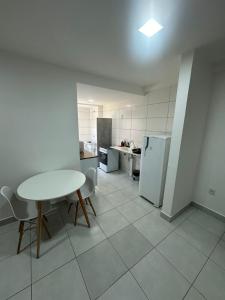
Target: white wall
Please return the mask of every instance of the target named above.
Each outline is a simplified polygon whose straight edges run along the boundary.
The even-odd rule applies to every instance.
[[[168,167],[165,190],[163,204],[163,213],[169,216],[173,216],[186,206],[192,201],[192,195],[197,169],[201,146],[203,140],[206,121],[211,89],[211,71],[210,67],[206,62],[202,60],[198,53],[190,52],[182,56],[178,85],[173,131]]]
[[[175,107],[176,91],[176,85],[153,90],[144,97],[138,96],[137,99],[130,104],[130,107],[122,102],[113,105],[111,104],[103,106],[103,111],[104,117],[110,117],[113,119],[112,124],[113,129],[112,132],[112,142],[117,145],[124,139],[128,141],[133,140],[137,146],[141,146],[143,141],[143,136],[149,134],[171,133]]]
[[[211,103],[209,108],[208,117],[204,142],[202,146],[201,158],[199,164],[199,169],[194,192],[193,199],[196,203],[200,204],[224,216],[225,216],[225,140],[224,135],[225,129],[225,71],[213,75],[214,76]],[[209,195],[209,189],[215,189],[215,196]]]
[[[15,57],[10,55],[2,54],[0,57],[0,139],[1,143],[0,150],[0,185],[8,185],[15,189],[24,180],[30,176],[43,171],[62,168],[79,168],[78,124],[77,117],[76,92],[76,82],[73,73],[50,65]],[[0,199],[0,219],[6,218],[11,215],[8,205]]]

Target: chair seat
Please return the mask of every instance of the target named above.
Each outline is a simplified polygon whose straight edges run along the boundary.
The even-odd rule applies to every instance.
[[[91,196],[94,192],[94,185],[92,181],[88,178],[86,178],[86,180],[84,184],[80,189],[81,194],[83,199],[85,199]],[[72,194],[70,194],[67,198],[69,202],[77,202],[78,200],[78,198],[76,194],[74,193]]]

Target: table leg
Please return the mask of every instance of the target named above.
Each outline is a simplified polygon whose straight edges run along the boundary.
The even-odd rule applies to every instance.
[[[80,204],[84,214],[88,227],[90,227],[90,224],[88,216],[84,202],[82,196],[79,189],[78,191],[77,189],[77,193],[79,200]]]
[[[40,245],[42,233],[42,202],[40,201],[38,201],[37,204],[38,215],[37,220],[37,253],[36,257],[39,258],[40,254]]]

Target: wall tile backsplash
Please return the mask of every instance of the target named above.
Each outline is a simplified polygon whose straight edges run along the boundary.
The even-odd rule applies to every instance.
[[[97,130],[96,132],[97,120],[96,122],[97,117],[102,117],[103,111],[102,113],[103,107],[99,105],[97,106],[86,105],[78,104],[78,113],[79,133],[79,140],[82,141],[90,141],[94,143],[96,143],[97,139]]]
[[[121,140],[133,141],[138,146],[142,146],[143,136],[149,134],[170,134],[172,130],[173,119],[175,107],[176,93],[176,85],[164,88],[153,90],[143,98],[143,101],[138,100],[130,105],[124,105],[121,100],[121,103],[106,105],[103,106],[103,117],[112,117],[112,143],[115,145],[120,144]]]

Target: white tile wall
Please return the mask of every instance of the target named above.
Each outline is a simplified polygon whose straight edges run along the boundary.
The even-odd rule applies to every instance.
[[[101,106],[83,106],[78,104],[78,113],[79,133],[79,140],[82,141],[89,141],[96,142],[97,138],[96,126],[97,122],[96,120],[98,116],[101,117],[103,116],[103,107]]]
[[[169,102],[165,103],[161,103],[148,105],[148,118],[164,117],[165,119],[168,115],[169,107]]]
[[[163,118],[151,118],[147,119],[147,130],[149,131],[153,131],[153,132],[157,131],[166,132],[166,128],[167,118],[165,117]]]
[[[154,90],[140,100],[139,98],[135,103],[133,102],[131,107],[126,107],[123,103],[103,106],[103,117],[112,117],[112,140],[113,144],[120,144],[121,140],[133,140],[137,146],[142,146],[143,135],[154,134],[160,134],[171,133],[172,129],[173,119],[175,107],[176,93],[176,86],[172,86]]]

